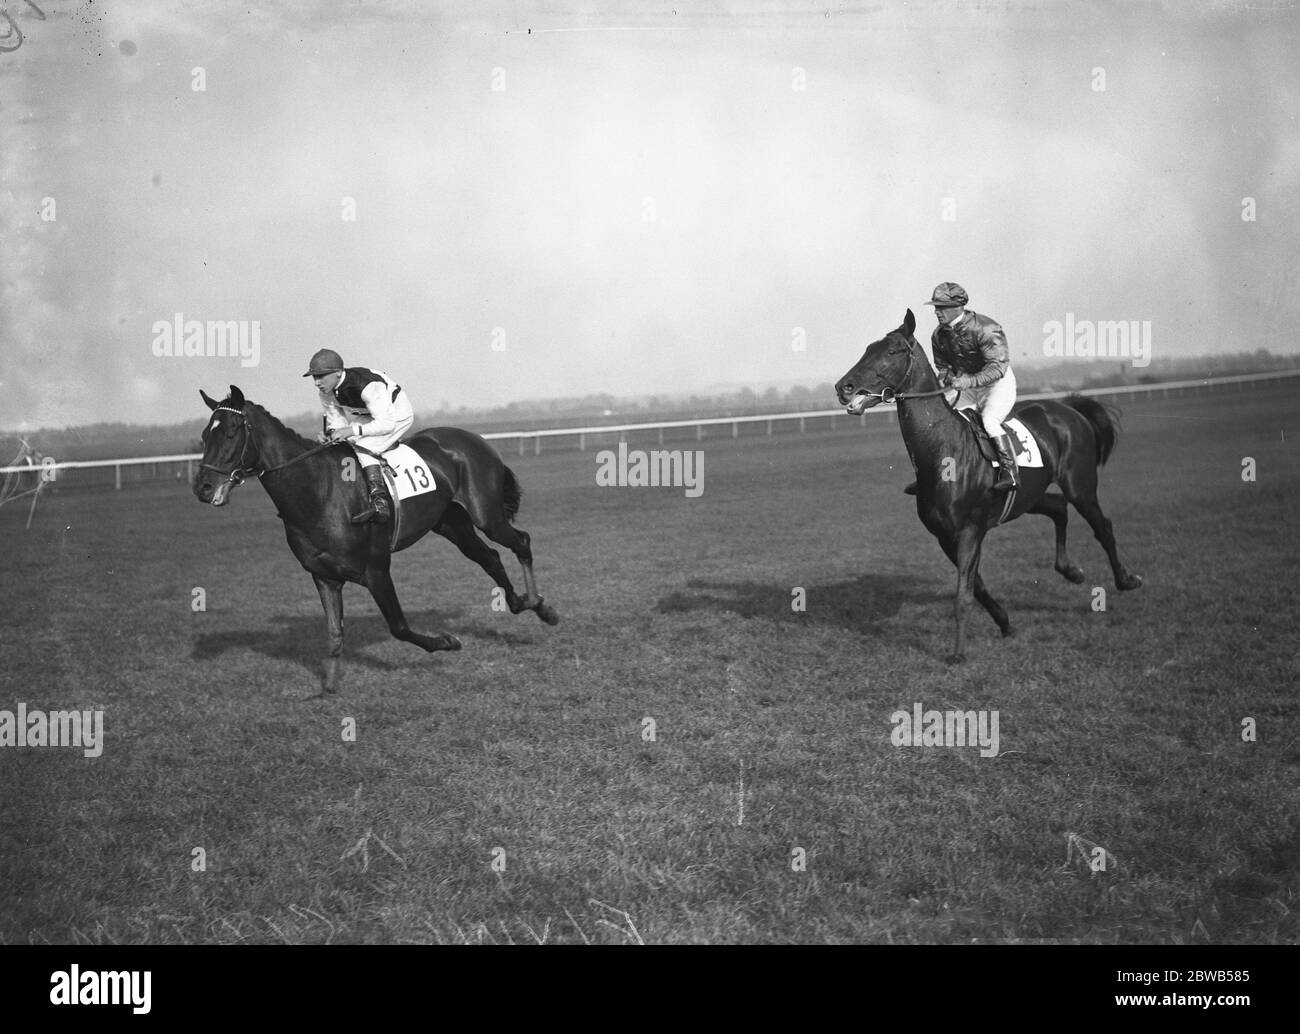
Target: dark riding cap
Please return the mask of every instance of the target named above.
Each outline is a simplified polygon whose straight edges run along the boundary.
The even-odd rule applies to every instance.
[[[334,372],[338,372],[344,370],[344,364],[340,355],[331,349],[321,349],[314,354],[310,361],[308,372],[302,376],[306,377],[319,376]]]
[[[934,289],[931,300],[923,304],[933,306],[937,308],[962,307],[966,305],[969,300],[967,292],[958,284],[951,282],[945,282],[940,284]]]

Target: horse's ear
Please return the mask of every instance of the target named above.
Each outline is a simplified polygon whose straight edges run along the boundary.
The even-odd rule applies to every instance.
[[[908,307],[903,324],[903,328],[910,337],[914,333],[916,325],[915,316],[910,308]]]
[[[236,385],[230,385],[230,392],[229,399],[233,408],[241,408],[245,405],[245,400],[241,390]]]
[[[200,388],[200,395],[207,406],[210,410],[214,410],[218,407],[219,403],[208,396],[204,390]]]

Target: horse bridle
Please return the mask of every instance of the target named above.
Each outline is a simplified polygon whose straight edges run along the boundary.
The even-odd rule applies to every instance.
[[[261,470],[255,470],[250,466],[245,466],[245,460],[250,444],[254,446],[252,425],[245,410],[222,405],[218,405],[212,412],[232,412],[241,417],[244,434],[244,441],[241,448],[239,465],[228,471],[224,471],[211,464],[201,463],[199,469],[210,469],[223,476],[229,483],[232,489],[241,485],[247,475],[254,475],[260,478],[269,473],[274,473],[290,465],[323,451],[331,446],[334,442],[326,442],[293,457],[284,463],[268,468],[263,466]]]
[[[214,408],[213,412],[228,412],[238,414],[241,418],[244,434],[244,440],[241,449],[239,465],[228,471],[224,471],[214,465],[206,463],[200,463],[200,469],[210,469],[224,477],[232,488],[237,487],[244,482],[246,475],[255,473],[252,468],[245,466],[245,459],[249,446],[254,443],[251,424],[244,410],[226,406],[220,405]],[[265,471],[265,467],[262,471],[256,473],[259,478]]]
[[[872,398],[879,398],[883,404],[893,404],[899,401],[943,395],[950,389],[942,387],[935,391],[900,394],[893,388],[886,386],[882,392],[876,392],[864,391],[859,393]],[[907,382],[916,356],[916,349],[920,346],[909,334],[907,339],[908,353],[908,361],[901,379],[902,384]]]

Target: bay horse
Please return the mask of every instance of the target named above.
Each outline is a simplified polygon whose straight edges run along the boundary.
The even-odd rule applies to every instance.
[[[532,610],[548,625],[558,624],[558,614],[536,591],[529,534],[512,525],[523,492],[514,474],[482,436],[458,428],[442,427],[421,430],[405,440],[427,463],[435,481],[435,491],[392,503],[403,506],[400,540],[392,544],[389,524],[353,523],[350,515],[366,509],[364,478],[343,476],[346,460],[359,472],[359,464],[349,446],[336,443],[316,444],[290,430],[260,405],[247,401],[235,385],[221,403],[199,390],[203,400],[214,415],[202,434],[204,453],[191,487],[202,503],[221,507],[247,476],[256,476],[278,510],[290,549],[314,581],[326,614],[329,648],[324,667],[324,693],[334,693],[340,684],[343,637],[343,583],[357,583],[368,588],[395,638],[432,651],[461,649],[460,639],[446,632],[428,635],[411,630],[404,616],[390,574],[390,554],[409,547],[431,530],[450,540],[500,586],[512,614]],[[526,594],[518,597],[500,561],[500,555],[480,538],[475,528],[516,554],[524,573]]]
[[[952,408],[939,381],[914,335],[916,319],[909,308],[901,326],[867,347],[861,359],[835,384],[838,400],[852,416],[883,402],[896,402],[900,431],[918,474],[917,514],[957,568],[955,645],[949,663],[965,662],[965,626],[972,599],[978,600],[1006,638],[1014,633],[1006,612],[986,588],[979,572],[982,543],[987,532],[1003,520],[1006,492],[993,492],[994,472],[982,455],[968,422]],[[1016,499],[1005,521],[1029,512],[1050,517],[1056,527],[1056,570],[1071,583],[1082,583],[1085,575],[1066,553],[1067,502],[1085,518],[1108,556],[1117,589],[1132,590],[1142,585],[1142,577],[1128,572],[1119,558],[1110,520],[1105,517],[1097,499],[1098,471],[1116,447],[1120,430],[1116,414],[1095,399],[1073,395],[1062,401],[1047,400],[1016,404],[1013,411],[1037,441],[1043,458],[1043,468],[1021,468]],[[1054,481],[1062,493],[1046,491]]]

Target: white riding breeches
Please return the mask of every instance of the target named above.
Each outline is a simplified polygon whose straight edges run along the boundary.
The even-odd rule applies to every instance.
[[[1005,374],[993,384],[982,387],[961,389],[953,403],[954,408],[976,408],[980,413],[986,432],[994,439],[1005,433],[1002,425],[1009,415],[1016,401],[1016,381],[1013,371],[1008,368]]]
[[[414,421],[413,410],[404,390],[392,404],[393,415],[396,419],[396,427],[389,433],[381,435],[362,435],[353,440],[354,444],[377,454],[381,454],[396,445],[410,429]],[[378,459],[358,450],[357,456],[362,468],[379,465]],[[361,425],[364,433],[364,421]]]

